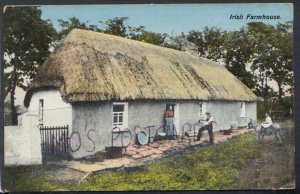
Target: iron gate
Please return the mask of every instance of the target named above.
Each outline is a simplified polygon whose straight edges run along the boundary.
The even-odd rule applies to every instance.
[[[55,160],[66,159],[69,157],[69,146],[68,142],[69,132],[69,126],[67,125],[65,126],[41,126],[40,128],[41,140],[41,144],[42,152],[43,162],[51,160]]]

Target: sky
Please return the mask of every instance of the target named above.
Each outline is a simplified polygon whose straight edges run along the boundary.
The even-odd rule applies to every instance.
[[[57,30],[61,30],[57,19],[67,20],[73,16],[77,17],[80,21],[96,25],[103,29],[105,25],[98,22],[117,17],[129,17],[129,18],[126,24],[133,27],[137,27],[141,25],[145,26],[147,30],[159,33],[166,33],[170,35],[179,35],[182,31],[186,33],[191,30],[197,30],[202,31],[205,26],[221,28],[228,31],[237,30],[244,26],[249,22],[255,22],[259,21],[269,24],[275,25],[279,22],[282,23],[293,20],[293,4],[289,3],[263,3],[249,4],[243,4],[152,4],[120,5],[51,5],[41,6],[42,14],[42,19],[49,19]],[[246,19],[247,14],[256,15],[263,15],[280,16],[280,19],[272,20],[268,19],[260,20],[252,20]],[[19,87],[16,92],[16,105],[22,105],[25,94]],[[243,19],[230,19],[230,15],[243,15]],[[274,84],[273,86],[276,91],[276,87]]]
[[[246,19],[246,14],[257,15],[280,15],[280,20],[258,20],[266,23],[275,25],[279,22],[283,23],[287,21],[293,20],[293,5],[288,3],[274,3],[270,4],[262,3],[251,4],[246,4],[152,4],[120,5],[78,5],[56,6],[41,6],[43,20],[44,19],[50,19],[56,29],[60,29],[57,19],[67,20],[74,16],[78,18],[83,22],[88,21],[89,24],[97,25],[101,28],[105,28],[104,24],[100,24],[99,21],[104,21],[116,17],[129,17],[127,24],[134,27],[137,27],[141,25],[145,26],[147,30],[159,33],[167,33],[171,35],[177,35],[183,32],[187,32],[191,30],[201,30],[206,26],[211,27],[215,26],[224,30],[238,30],[241,26],[245,26],[249,21],[259,21]],[[242,14],[244,18],[240,20],[230,20],[231,13],[233,15],[238,15]]]

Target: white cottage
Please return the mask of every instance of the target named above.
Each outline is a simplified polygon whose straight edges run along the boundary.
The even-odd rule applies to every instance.
[[[183,52],[133,40],[96,32],[75,29],[68,34],[62,43],[47,59],[40,69],[26,95],[24,102],[29,111],[36,112],[39,116],[40,123],[47,126],[62,125],[69,125],[71,130],[71,138],[76,138],[80,145],[71,153],[73,157],[78,158],[90,155],[111,145],[112,129],[115,125],[122,129],[127,128],[133,132],[137,126],[141,128],[152,126],[160,127],[164,125],[164,116],[166,109],[170,105],[174,107],[174,114],[175,125],[178,135],[186,123],[194,124],[198,120],[199,114],[208,111],[215,117],[217,124],[213,130],[229,129],[232,122],[237,122],[239,126],[246,126],[250,119],[256,120],[256,102],[257,98],[254,93],[222,66],[214,62]]]

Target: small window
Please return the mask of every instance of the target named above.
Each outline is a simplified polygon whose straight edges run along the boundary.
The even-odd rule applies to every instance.
[[[242,102],[240,106],[240,117],[245,117],[246,113],[245,102]]]
[[[45,100],[41,99],[39,101],[39,114],[38,112],[39,116],[39,124],[42,125],[43,125],[43,121],[44,111],[44,101]]]
[[[120,104],[120,105],[117,104],[113,106],[113,112],[124,112],[124,104]]]
[[[118,127],[122,130],[127,127],[128,123],[127,119],[128,117],[128,104],[126,103],[113,103],[113,127]]]
[[[204,102],[200,102],[199,105],[199,115],[205,115],[206,109],[206,103]]]

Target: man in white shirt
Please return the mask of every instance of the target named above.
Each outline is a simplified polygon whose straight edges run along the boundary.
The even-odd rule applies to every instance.
[[[266,129],[267,128],[271,126],[273,124],[271,119],[269,115],[266,113],[265,115],[266,117],[265,122],[261,124],[262,127]]]
[[[203,124],[203,125],[198,131],[197,137],[197,141],[199,141],[200,140],[202,136],[202,132],[206,130],[208,131],[209,139],[210,142],[213,142],[214,138],[213,131],[213,122],[215,122],[214,118],[213,117],[209,112],[206,112],[206,118],[203,118],[201,114],[200,117],[199,122]]]

